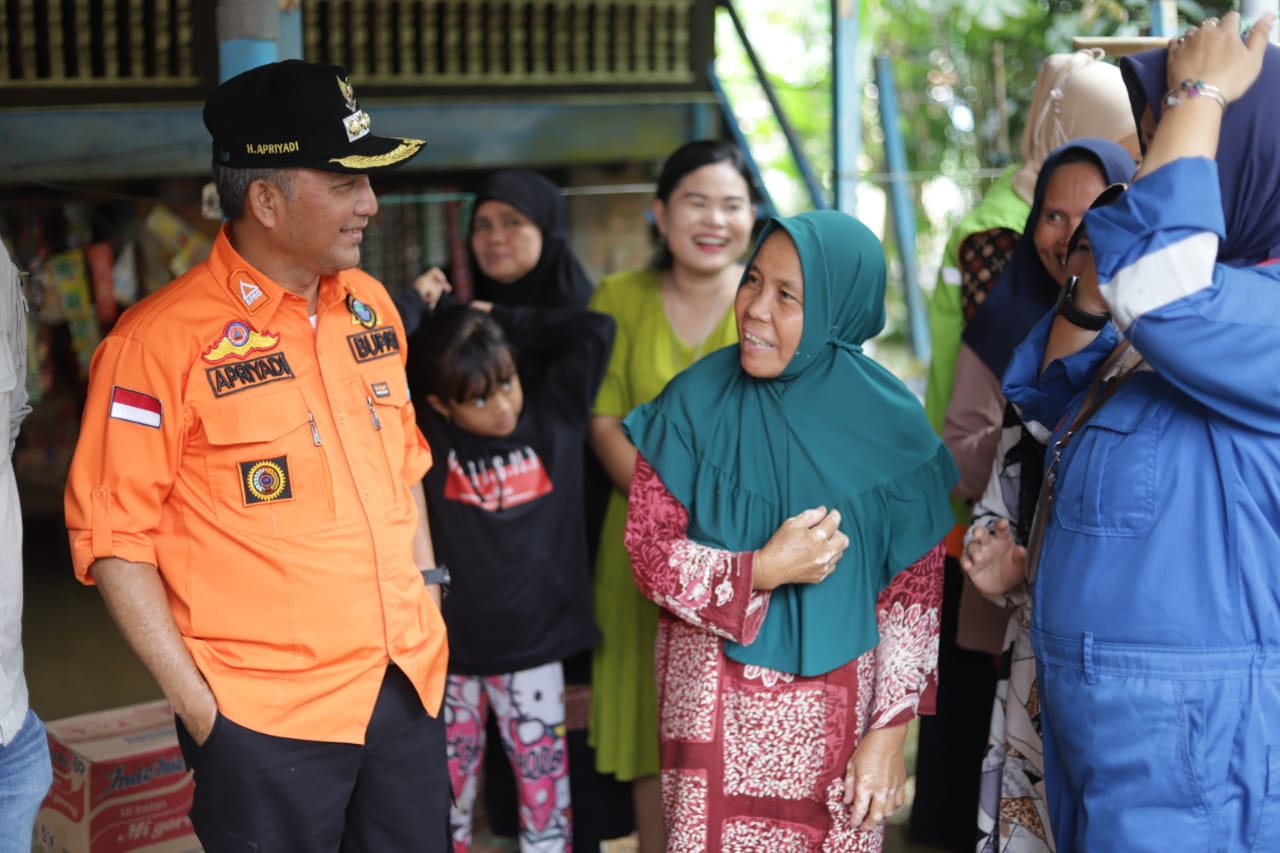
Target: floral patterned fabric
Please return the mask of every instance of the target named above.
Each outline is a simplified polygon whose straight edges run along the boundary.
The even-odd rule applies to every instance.
[[[991,600],[1015,608],[1006,628],[987,746],[983,755],[978,816],[977,853],[1051,853],[1055,850],[1045,795],[1043,747],[1035,661],[1030,640],[1031,604],[1025,583]],[[1006,410],[1004,423],[986,491],[976,506],[966,543],[977,526],[989,527],[1002,517],[1011,521],[1016,542],[1025,544],[1034,514],[1044,457],[1044,444],[1024,425],[1011,403]]]
[[[999,228],[974,233],[961,243],[959,254],[962,305],[965,322],[969,320],[981,305],[1012,257],[1013,248],[1020,234],[1015,230]]]
[[[861,831],[852,826],[842,795],[846,764],[865,730],[907,723],[916,714],[934,712],[943,554],[941,544],[898,575],[879,596],[877,606],[879,645],[838,669],[820,676],[806,677],[731,661],[723,654],[723,638],[749,644],[758,633],[769,603],[770,593],[752,590],[752,553],[734,553],[697,544],[687,538],[688,514],[641,456],[634,472],[625,538],[639,589],[662,607],[656,651],[663,794],[669,853],[879,851],[884,829]]]

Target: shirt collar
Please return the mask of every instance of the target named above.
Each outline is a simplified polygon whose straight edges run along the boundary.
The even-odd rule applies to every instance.
[[[224,224],[215,240],[207,262],[210,271],[216,280],[225,288],[231,299],[238,307],[242,318],[258,326],[270,322],[281,304],[290,296],[295,296],[258,269],[236,251],[229,239],[229,226]],[[345,303],[349,295],[359,300],[359,295],[354,292],[349,281],[338,275],[322,276],[317,300],[317,314],[335,303]]]

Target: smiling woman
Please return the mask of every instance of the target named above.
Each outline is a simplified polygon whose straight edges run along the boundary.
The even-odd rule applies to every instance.
[[[785,231],[775,231],[762,243],[750,265],[735,300],[735,314],[739,329],[742,370],[757,378],[771,378],[780,374],[793,357],[800,343],[804,324],[804,285],[800,262],[794,243]]]
[[[986,484],[1003,418],[1005,403],[999,381],[1014,349],[1035,323],[1055,305],[1063,282],[1067,242],[1093,200],[1108,184],[1127,181],[1135,168],[1131,155],[1119,143],[1087,137],[1059,147],[1046,159],[1037,179],[1032,209],[1006,269],[964,330],[955,368],[956,385],[943,423],[942,436],[954,455],[962,476],[955,495],[969,502],[979,498]],[[991,644],[999,649],[1004,625],[999,619],[991,624]]]
[[[596,613],[604,638],[594,653],[590,732],[600,770],[633,782],[641,853],[660,853],[665,850],[657,776],[658,768],[657,704],[652,666],[658,609],[637,591],[623,543],[627,499],[637,453],[622,431],[621,420],[635,406],[653,399],[671,378],[706,355],[737,341],[732,306],[754,220],[749,174],[742,153],[728,143],[703,139],[681,146],[663,163],[652,208],[661,243],[653,266],[606,277],[592,300],[592,308],[614,316],[620,327],[608,371],[596,401],[591,426],[591,444],[614,486],[609,498],[596,567]]]
[[[841,212],[823,211],[770,221],[739,289],[735,312],[742,344],[715,352],[675,378],[657,399],[634,410],[623,423],[638,452],[625,538],[639,589],[662,608],[656,652],[663,788],[670,853],[700,850],[874,851],[881,848],[884,818],[903,803],[906,776],[903,751],[907,722],[933,709],[943,535],[952,524],[947,494],[955,478],[954,465],[911,392],[860,348],[884,325],[885,262],[881,245],[865,226]]]
[[[477,192],[472,217],[469,243],[476,298],[497,304],[548,307],[584,308],[594,288],[568,245],[566,206],[559,187],[544,176],[527,169],[511,169],[492,173]]]

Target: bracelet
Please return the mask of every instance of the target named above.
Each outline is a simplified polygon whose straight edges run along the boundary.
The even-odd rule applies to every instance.
[[[1204,81],[1187,79],[1170,89],[1164,96],[1163,103],[1166,108],[1171,108],[1183,103],[1186,99],[1204,96],[1215,100],[1225,112],[1228,105],[1227,98],[1221,89]]]

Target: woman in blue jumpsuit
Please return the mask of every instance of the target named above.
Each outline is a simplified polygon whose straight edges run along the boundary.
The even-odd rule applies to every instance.
[[[1280,254],[1280,50],[1265,43],[1274,19],[1266,14],[1245,42],[1240,37],[1235,12],[1193,29],[1165,49],[1120,61],[1146,146],[1144,163],[1132,187],[1115,205],[1091,211],[1085,219],[1101,288],[1077,295],[1077,308],[1111,316],[1102,332],[1087,331],[1051,312],[1024,341],[1005,375],[1004,391],[1027,419],[1052,430],[1049,460],[1099,371],[1124,381],[1062,449],[1033,593],[1033,645],[1039,669],[1047,786],[1053,827],[1059,851],[1280,851],[1280,265],[1265,264]],[[1125,342],[1134,352],[1109,358]]]

